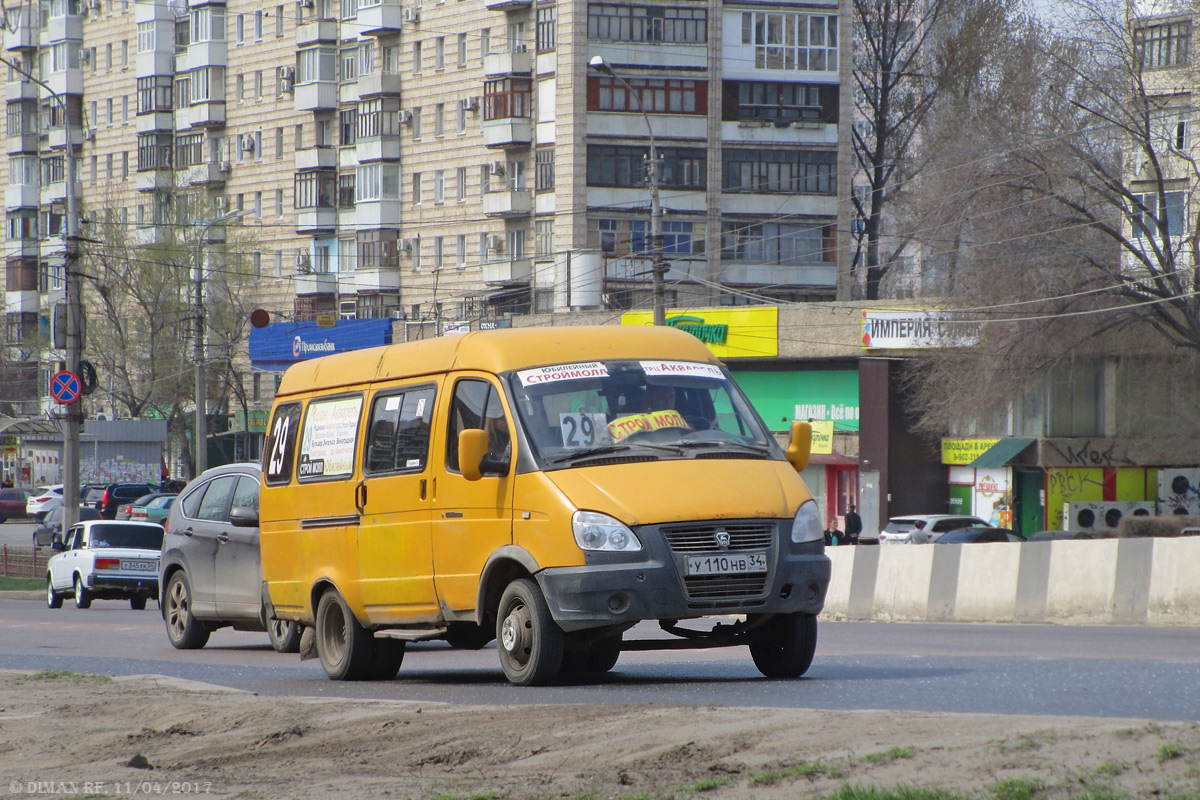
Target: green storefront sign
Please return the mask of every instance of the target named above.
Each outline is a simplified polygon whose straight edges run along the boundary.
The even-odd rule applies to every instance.
[[[780,432],[788,431],[793,420],[834,421],[835,432],[857,432],[859,428],[859,408],[858,375],[856,370],[770,371],[753,371],[733,370],[732,374],[770,430]]]

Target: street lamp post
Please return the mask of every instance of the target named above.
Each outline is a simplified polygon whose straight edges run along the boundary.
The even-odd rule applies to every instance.
[[[245,210],[234,210],[204,224],[196,242],[194,270],[194,334],[195,386],[195,462],[194,477],[207,470],[206,365],[206,326],[204,302],[204,247],[210,228],[246,214]]]
[[[655,139],[650,119],[644,108],[641,97],[625,79],[616,73],[603,57],[598,55],[591,58],[589,64],[592,68],[611,77],[620,83],[636,101],[645,123],[649,138],[649,161],[647,169],[647,178],[650,197],[652,276],[653,318],[654,326],[665,326],[664,272],[662,220],[662,211],[659,194],[658,177],[658,162]]]

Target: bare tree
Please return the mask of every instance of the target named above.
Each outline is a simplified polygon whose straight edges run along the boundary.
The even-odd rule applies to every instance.
[[[853,0],[854,40],[852,44],[855,94],[852,140],[854,160],[853,195],[855,250],[851,267],[856,289],[868,299],[879,299],[881,284],[889,269],[900,259],[912,240],[901,232],[899,222],[888,218],[923,171],[927,157],[920,145],[924,123],[942,93],[978,73],[990,57],[995,57],[994,45],[1013,9],[1011,0]]]

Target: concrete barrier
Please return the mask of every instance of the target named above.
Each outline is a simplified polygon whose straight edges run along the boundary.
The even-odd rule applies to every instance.
[[[833,619],[897,621],[1027,622],[1038,623],[1200,625],[1200,537],[1181,538],[1072,540],[1003,544],[892,545],[826,548],[832,562],[832,579],[823,616]]]

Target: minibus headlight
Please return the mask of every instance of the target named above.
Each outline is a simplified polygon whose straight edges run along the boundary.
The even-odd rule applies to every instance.
[[[809,500],[802,504],[796,513],[792,524],[791,537],[792,543],[802,543],[823,540],[823,534],[822,521],[815,500]]]
[[[642,547],[639,539],[627,526],[609,515],[588,511],[576,511],[572,518],[572,526],[575,539],[582,550],[597,551],[624,552],[640,551]]]

